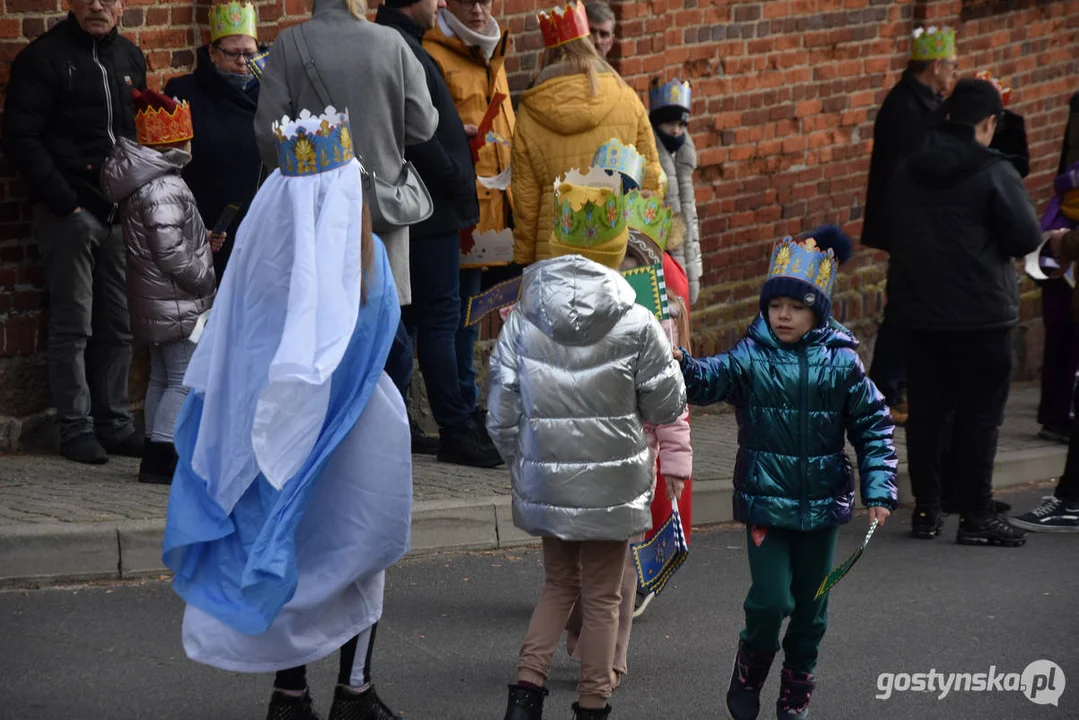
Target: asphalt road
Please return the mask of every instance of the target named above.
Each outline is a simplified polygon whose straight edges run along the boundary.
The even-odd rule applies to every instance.
[[[832,720],[879,718],[1014,720],[1079,717],[1079,535],[1033,536],[1023,549],[964,548],[953,543],[955,520],[948,522],[945,537],[929,542],[908,539],[909,511],[901,511],[873,540],[858,566],[832,593],[829,632],[824,641],[811,717]],[[0,718],[26,720],[94,719],[233,720],[263,718],[272,678],[225,673],[187,661],[178,640],[182,605],[164,582],[0,592]],[[536,549],[436,556],[407,561],[390,572],[385,613],[374,660],[375,681],[384,699],[406,718],[459,720],[502,718],[506,683],[513,679],[516,654],[543,576]],[[690,557],[670,586],[634,627],[629,674],[612,701],[614,718],[720,718],[748,580],[742,530],[695,532]],[[898,674],[890,698],[877,700],[881,673],[994,673],[1000,684],[1042,658],[1061,667],[1051,680],[1058,690],[1065,683],[1059,706],[1035,704],[1019,691],[911,692]],[[547,717],[569,718],[577,668],[560,649],[554,662]],[[313,666],[309,675],[320,710],[327,712],[336,670],[336,655]],[[864,516],[843,529],[839,555],[853,551],[866,527]],[[1021,510],[1035,504],[1041,492],[1029,489],[1008,496]],[[770,718],[778,684],[775,671],[765,689],[763,718]],[[1054,693],[1043,690],[1036,696],[1043,701]]]

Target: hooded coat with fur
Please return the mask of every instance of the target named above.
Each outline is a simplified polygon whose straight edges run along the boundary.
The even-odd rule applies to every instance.
[[[208,236],[194,196],[180,175],[191,155],[176,149],[163,153],[120,137],[103,165],[101,187],[109,200],[119,204],[123,220],[123,232],[127,249],[127,290],[132,333],[136,339],[151,343],[169,343],[189,338],[199,316],[211,307],[215,294],[216,282]]]
[[[647,112],[634,90],[612,72],[598,72],[595,95],[591,91],[587,75],[573,71],[567,63],[552,65],[542,72],[533,87],[522,94],[512,146],[512,183],[514,195],[514,262],[524,265],[551,257],[550,241],[554,219],[554,181],[573,168],[587,173],[597,148],[611,138],[633,145],[648,161],[643,189],[658,191],[660,170],[657,150]]]

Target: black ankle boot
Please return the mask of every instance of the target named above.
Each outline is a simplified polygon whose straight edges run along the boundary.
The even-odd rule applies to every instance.
[[[267,720],[320,720],[319,715],[315,712],[311,696],[305,691],[303,696],[294,696],[275,690],[271,698],[267,716]]]
[[[139,471],[139,482],[153,484],[171,484],[178,459],[174,444],[166,442],[147,441],[144,445],[142,460]]]
[[[732,720],[754,720],[758,717],[760,706],[760,692],[768,675],[775,653],[757,653],[749,649],[745,642],[740,640],[729,687],[726,697],[727,710]]]
[[[392,720],[395,716],[392,710],[381,701],[372,685],[362,693],[356,693],[340,686],[336,687],[334,700],[330,711],[329,720]]]
[[[805,720],[809,717],[808,708],[809,702],[816,683],[813,675],[809,673],[799,672],[784,666],[781,672],[780,696],[776,706],[777,710],[777,720]]]
[[[533,688],[516,685],[508,685],[509,691],[507,708],[504,720],[542,720],[542,712],[544,699],[549,692],[544,688]]]
[[[606,720],[610,714],[612,709],[609,704],[601,709],[589,709],[581,708],[579,704],[575,702],[572,706],[575,720]]]

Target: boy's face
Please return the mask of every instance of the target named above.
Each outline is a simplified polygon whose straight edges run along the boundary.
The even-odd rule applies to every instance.
[[[672,137],[678,137],[684,134],[686,130],[686,126],[679,121],[672,121],[658,124],[660,131]]]
[[[794,344],[801,340],[816,324],[816,319],[812,310],[801,302],[789,297],[776,297],[771,300],[768,307],[768,322],[774,334],[784,343]]]

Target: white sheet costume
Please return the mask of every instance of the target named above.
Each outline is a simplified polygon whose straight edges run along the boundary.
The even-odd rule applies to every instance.
[[[385,570],[409,550],[412,490],[409,424],[400,394],[382,370],[400,317],[396,291],[382,244],[375,238],[374,261],[365,275],[361,268],[362,185],[346,115],[328,107],[325,114],[276,124],[281,162],[257,194],[241,227],[211,315],[184,380],[192,388],[176,426],[176,443],[180,458],[170,497],[163,560],[175,573],[174,589],[187,603],[183,626],[184,648],[191,659],[230,671],[265,672],[290,668],[326,657],[381,617]]]

